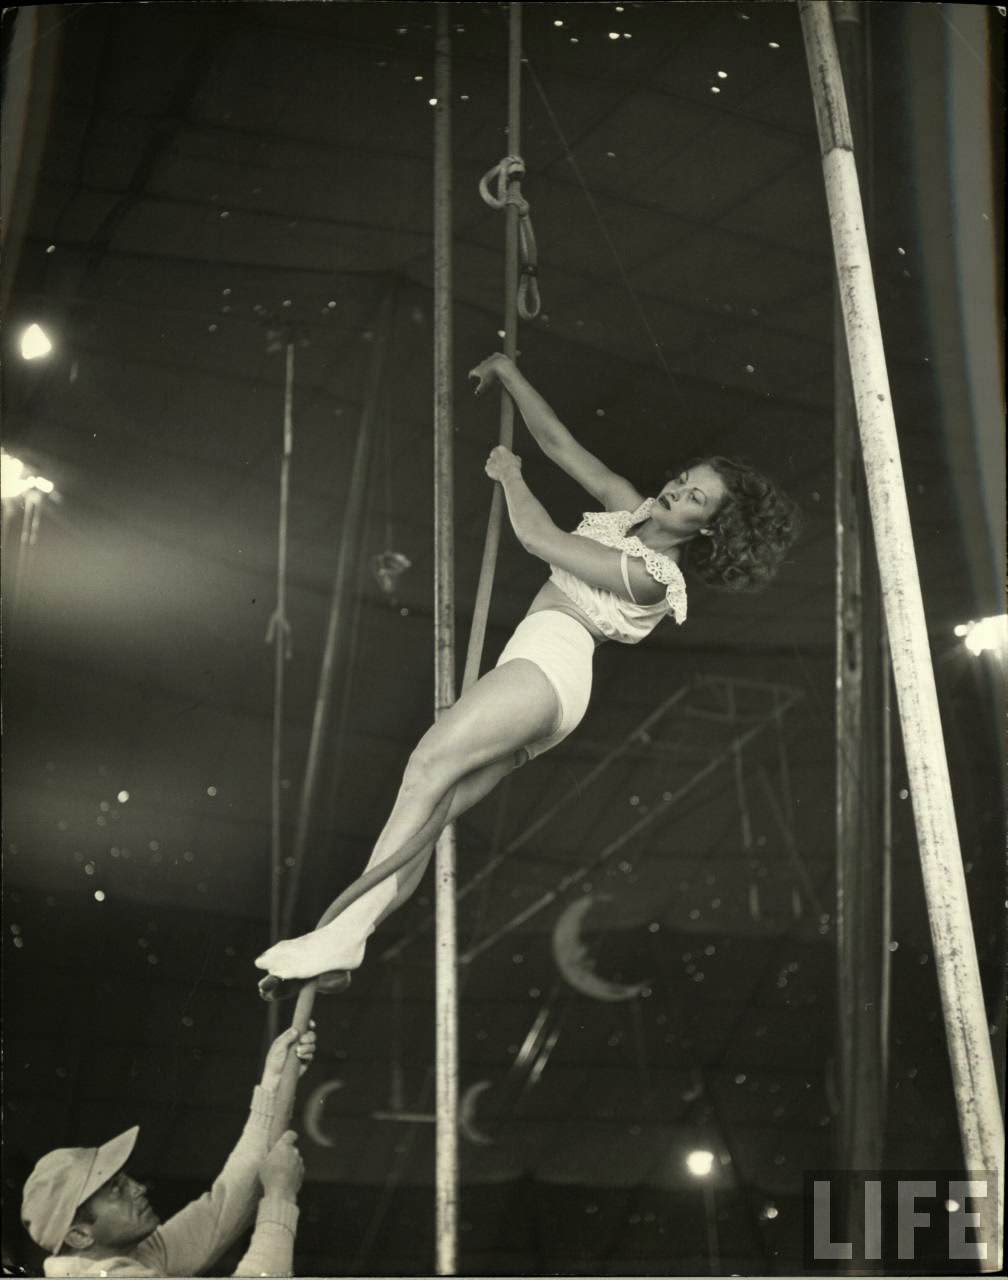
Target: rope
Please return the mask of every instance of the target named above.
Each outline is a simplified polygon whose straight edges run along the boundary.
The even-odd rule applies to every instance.
[[[381,301],[364,392],[364,397],[346,492],[346,505],[329,609],[292,852],[293,861],[281,921],[283,933],[289,932],[294,913],[315,801],[330,712],[331,695],[337,671],[337,661],[345,656],[346,646],[344,619],[361,541],[362,516],[366,495],[378,397],[386,367],[397,296],[395,286],[390,284]]]
[[[525,320],[535,319],[541,312],[541,298],[537,279],[538,269],[538,251],[528,202],[521,193],[520,181],[526,172],[525,161],[518,155],[506,155],[479,180],[479,192],[486,205],[499,211],[510,205],[517,208],[519,217],[520,273],[517,297],[518,314]],[[491,190],[491,182],[496,178],[497,188],[496,196]]]
[[[344,522],[344,537],[341,544],[328,622],[294,844],[292,873],[281,923],[284,932],[289,930],[297,895],[299,879],[313,806],[337,654],[342,639],[338,625],[344,610],[352,558],[360,550],[354,537],[359,535],[362,505],[367,490],[368,464],[375,407],[384,370],[396,300],[395,290],[390,289],[382,300],[353,461]],[[272,1142],[276,1141],[288,1126],[293,1109],[299,1071],[297,1055],[289,1052],[278,1088],[271,1130]],[[302,1034],[309,1028],[318,981],[314,979],[301,986],[291,1025]],[[328,911],[318,927],[332,919]],[[261,990],[265,998],[272,998],[264,985]]]
[[[319,919],[316,929],[321,929],[330,923],[354,902],[420,854],[433,840],[432,829],[439,829],[444,825],[455,791],[453,786],[439,803],[425,825],[407,842],[381,863],[365,872],[336,898]],[[280,980],[269,974],[260,984],[260,993],[268,1000],[282,999],[300,986],[291,1025],[301,1034],[308,1030],[315,999],[319,991],[319,978],[313,978],[302,984],[299,980]],[[278,1085],[270,1141],[274,1143],[289,1126],[299,1074],[299,1061],[294,1053],[289,1053]],[[330,991],[343,990],[348,983],[348,978],[342,987],[329,987]]]
[[[644,309],[632,285],[613,238],[604,220],[542,85],[530,62],[525,59],[529,74],[574,174],[613,258],[618,272],[649,340],[665,373],[668,377],[677,395],[682,396],[675,377],[667,362],[661,346]]]
[[[495,481],[493,489],[468,641],[462,684],[463,692],[478,680],[504,512],[503,486]],[[518,301],[521,248],[519,205],[510,202],[505,204],[504,325],[503,354],[513,361],[517,360]],[[508,75],[508,119],[507,136],[512,146],[520,146],[522,97],[521,90],[522,39],[521,34],[521,3],[512,3],[509,7]],[[514,421],[514,401],[501,387],[498,443],[508,449],[513,447]],[[516,184],[519,178],[512,176],[511,183]]]
[[[537,254],[527,203],[520,194],[520,179],[525,164],[518,155],[508,155],[489,171],[479,185],[481,193],[490,206],[505,210],[507,217],[505,248],[504,352],[515,359],[517,343],[517,315],[530,319],[539,313],[540,301],[536,280]],[[455,793],[454,785],[442,798],[424,826],[390,856],[361,875],[337,897],[320,919],[316,929],[323,928],[370,890],[426,851],[446,822]],[[464,692],[478,677],[503,512],[502,487],[497,483],[494,489],[462,684]],[[521,78],[521,4],[510,5],[508,88],[509,139],[516,142],[520,138]],[[320,979],[283,981],[269,974],[260,984],[260,992],[268,1001],[281,998],[300,987],[292,1023],[301,1032],[307,1030]],[[289,1054],[279,1088],[273,1125],[277,1137],[284,1130],[292,1108],[298,1073],[297,1055]],[[500,442],[510,447],[513,433],[513,401],[502,389]],[[497,195],[492,194],[489,183],[497,177]]]
[[[424,825],[407,841],[385,859],[360,875],[334,900],[319,919],[316,930],[323,928],[369,891],[404,867],[433,843],[437,833],[443,825],[456,791],[454,785],[441,799]],[[283,980],[270,974],[260,982],[260,991],[267,1000],[283,999],[296,988],[301,980]]]

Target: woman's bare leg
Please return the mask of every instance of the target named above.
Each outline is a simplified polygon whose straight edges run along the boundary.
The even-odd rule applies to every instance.
[[[501,781],[526,760],[524,748],[519,748],[517,752],[473,771],[465,776],[456,784],[446,819],[439,825],[442,830],[492,792]],[[439,830],[425,849],[392,877],[396,888],[395,897],[374,921],[376,926],[410,898],[423,878],[430,861]]]
[[[484,795],[512,768],[519,749],[548,735],[554,729],[559,711],[555,690],[540,669],[527,659],[515,659],[490,671],[474,685],[428,730],[410,757],[393,810],[373,850],[368,866],[372,867],[421,834],[426,845],[432,843],[452,812],[446,806],[444,816],[436,814],[440,805],[461,780],[496,765],[453,802],[468,806]],[[356,968],[362,961],[365,941],[377,922],[409,894],[400,895],[392,875],[346,909],[332,924],[298,938],[278,943],[256,959],[256,965],[283,979],[311,977],[328,970]]]
[[[527,760],[527,752],[521,747],[516,753],[474,771],[462,778],[440,802],[426,825],[413,840],[419,851],[412,856],[406,864],[388,878],[387,884],[394,892],[394,896],[375,918],[364,937],[383,920],[412,896],[421,881],[429,863],[437,837],[443,829],[495,788],[499,781]],[[320,991],[336,991],[345,989],[349,974],[343,969],[322,973]],[[275,983],[275,978],[265,978],[260,985],[267,999],[277,999],[276,987],[262,985]],[[368,903],[379,901],[379,894],[389,891],[377,885]],[[282,986],[293,986],[293,980],[284,980]],[[377,909],[370,904],[366,910],[372,912]],[[345,910],[348,914],[353,910],[354,904]]]

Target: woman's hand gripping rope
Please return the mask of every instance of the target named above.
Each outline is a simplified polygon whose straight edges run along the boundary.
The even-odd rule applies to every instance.
[[[493,448],[485,465],[485,472],[489,478],[504,484],[521,476],[521,458],[503,445],[498,445]]]
[[[447,822],[456,789],[452,787],[440,800],[425,824],[399,849],[365,872],[338,897],[324,913],[312,934],[275,944],[256,959],[256,965],[269,972],[258,984],[261,997],[270,1002],[294,997],[311,980],[319,994],[333,994],[346,990],[351,980],[349,970],[361,962],[355,958],[349,966],[328,968],[310,955],[306,963],[302,952],[324,953],[328,944],[316,936],[335,922],[341,914],[371,890],[402,869],[416,858],[425,856]],[[504,485],[514,499],[515,480],[521,489],[521,459],[505,446],[497,446],[491,452],[484,468],[488,477]],[[500,353],[494,353],[472,370],[470,376],[477,380],[476,394],[495,382],[512,362]],[[346,954],[348,938],[334,939],[333,949]],[[359,940],[359,954],[363,957],[364,934]],[[275,965],[279,970],[288,969],[288,976],[270,970]]]
[[[512,370],[516,367],[511,359],[501,352],[494,352],[471,369],[468,374],[468,378],[475,381],[477,385],[473,388],[475,396],[481,396],[496,383],[502,381],[508,370]]]

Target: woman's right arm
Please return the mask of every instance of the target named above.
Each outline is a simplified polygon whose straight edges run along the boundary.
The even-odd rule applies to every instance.
[[[472,369],[469,376],[477,379],[476,394],[480,394],[495,381],[499,381],[515,403],[531,434],[547,456],[559,466],[608,510],[634,510],[644,499],[629,480],[614,472],[578,442],[541,395],[535,390],[510,359],[500,353],[496,353]]]

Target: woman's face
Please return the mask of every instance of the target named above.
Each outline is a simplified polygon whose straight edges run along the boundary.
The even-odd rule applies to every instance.
[[[717,471],[709,464],[701,463],[681,473],[663,486],[651,511],[651,517],[660,527],[679,536],[693,536],[715,519],[727,495],[726,486]]]

